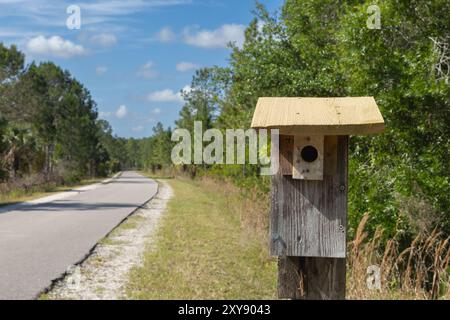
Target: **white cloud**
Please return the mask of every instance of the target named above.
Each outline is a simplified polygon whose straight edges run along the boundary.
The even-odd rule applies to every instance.
[[[200,67],[196,64],[188,62],[181,62],[176,65],[176,70],[181,72],[185,72],[197,69]]]
[[[154,64],[152,61],[148,61],[148,62],[141,66],[137,72],[137,76],[140,77],[148,79],[153,79],[158,77],[160,73],[155,70],[154,69]]]
[[[175,33],[174,33],[170,27],[164,27],[157,33],[155,37],[157,41],[164,43],[169,43],[175,41],[176,37]]]
[[[134,132],[140,132],[144,130],[145,129],[144,126],[135,126],[137,127],[133,127],[132,130]]]
[[[35,37],[39,35],[42,35],[42,33],[31,30],[27,30],[27,31],[21,29],[13,28],[4,28],[2,25],[2,29],[0,31],[0,38],[17,38],[15,39]]]
[[[97,75],[100,75],[98,76],[102,75],[108,71],[108,68],[104,66],[97,66],[95,71]]]
[[[99,112],[99,117],[102,118],[107,118],[111,116],[113,114],[110,112]]]
[[[191,92],[193,90],[191,86],[187,85],[183,87],[182,92],[187,94]]]
[[[124,105],[120,105],[118,109],[115,114],[117,118],[121,119],[125,117],[128,113],[127,107]]]
[[[189,27],[184,29],[183,34],[183,39],[185,43],[194,46],[204,48],[226,48],[229,42],[236,43],[237,46],[242,46],[244,39],[245,26],[238,24],[226,24],[214,30],[201,30],[197,27]]]
[[[91,2],[87,3],[87,2],[80,4],[82,10],[85,9],[89,12],[93,14],[102,15],[124,15],[144,10],[158,7],[178,5],[183,4],[190,3],[190,0],[146,0],[148,1],[140,0],[129,0],[125,1],[109,0],[99,0]]]
[[[153,114],[160,114],[161,113],[161,109],[159,108],[155,108],[150,112]]]
[[[21,39],[24,33],[37,29],[37,27],[49,27],[66,28],[66,19],[68,16],[65,11],[70,4],[76,4],[80,6],[82,15],[82,29],[90,25],[101,26],[105,27],[116,26],[123,22],[121,17],[136,13],[148,13],[156,9],[160,8],[185,5],[193,3],[193,0],[129,0],[125,1],[115,0],[83,0],[76,2],[69,0],[0,0],[0,22],[4,16],[12,19],[12,21],[24,32],[16,38]],[[2,28],[6,25],[2,25]]]
[[[41,55],[45,55],[63,58],[69,58],[74,56],[78,56],[86,54],[86,50],[83,46],[75,44],[69,40],[65,40],[58,36],[54,36],[47,38],[41,35],[29,40],[26,45],[28,51],[33,54]]]
[[[154,102],[181,102],[183,101],[182,97],[180,93],[175,93],[173,90],[169,89],[164,89],[166,90],[157,91],[153,92],[148,95],[148,100]]]
[[[167,89],[150,93],[147,97],[147,100],[153,102],[177,102],[181,103],[185,101],[184,100],[181,92],[188,93],[192,91],[191,87],[187,85],[181,91],[176,93],[172,90],[171,89]]]
[[[117,43],[117,39],[115,35],[114,34],[106,33],[100,33],[102,34],[93,35],[90,39],[91,43],[106,47],[107,46],[111,46]]]

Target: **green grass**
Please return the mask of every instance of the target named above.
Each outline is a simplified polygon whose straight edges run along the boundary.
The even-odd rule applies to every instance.
[[[152,179],[156,179],[165,180],[174,179],[175,177],[173,170],[172,170],[169,168],[165,168],[161,170],[156,170],[155,172],[145,171],[139,171],[139,173],[148,177]]]
[[[11,191],[5,194],[1,193],[0,196],[0,207],[26,201],[28,201],[52,195],[53,194],[66,191],[83,186],[101,182],[107,178],[94,178],[92,179],[86,179],[79,182],[75,184],[63,185],[55,186],[57,185],[47,185],[37,186],[27,191],[23,189],[18,188]]]
[[[240,227],[240,218],[239,205],[240,197],[232,196],[219,187],[214,188],[190,181],[173,179],[167,181],[173,188],[175,195],[169,202],[167,210],[162,219],[155,246],[150,246],[144,256],[143,266],[134,268],[131,272],[127,290],[128,298],[136,299],[276,299],[276,261],[268,257],[267,244],[263,236]]]
[[[136,215],[132,215],[134,216],[131,216],[127,219],[119,226],[118,225],[117,231],[133,229],[137,228],[139,225],[145,221],[145,218],[141,216]]]

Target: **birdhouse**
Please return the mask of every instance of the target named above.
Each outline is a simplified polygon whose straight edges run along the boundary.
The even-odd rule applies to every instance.
[[[271,236],[270,251],[273,256],[323,257],[344,258],[346,254],[347,200],[348,136],[378,133],[384,131],[384,120],[373,97],[345,97],[343,98],[259,98],[252,122],[252,128],[278,129],[280,134],[279,155],[280,170],[272,179],[272,204],[270,218],[270,230]]]

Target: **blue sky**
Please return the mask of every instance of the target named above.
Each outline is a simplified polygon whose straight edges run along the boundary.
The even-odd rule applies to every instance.
[[[100,117],[109,121],[117,135],[125,137],[142,137],[151,135],[152,128],[159,120],[166,126],[172,126],[182,106],[179,91],[188,86],[196,68],[217,65],[226,66],[230,51],[226,46],[229,41],[242,42],[244,29],[251,20],[255,1],[249,0],[99,0],[81,2],[54,0],[0,0],[0,41],[8,45],[15,44],[27,55],[27,61],[51,61],[68,70],[89,89],[98,105]],[[66,11],[70,5],[78,5],[81,10],[81,26],[79,30],[69,30],[65,24],[69,16]],[[262,1],[270,11],[278,9],[283,0]]]

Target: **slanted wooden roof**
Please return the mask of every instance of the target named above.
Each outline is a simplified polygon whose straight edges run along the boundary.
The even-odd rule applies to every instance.
[[[300,97],[289,97],[285,98],[281,97],[261,97],[258,102],[254,113],[251,128],[275,128],[280,129],[280,134],[294,135],[295,134],[340,135],[357,135],[378,133],[384,131],[384,120],[373,97],[312,98]]]

